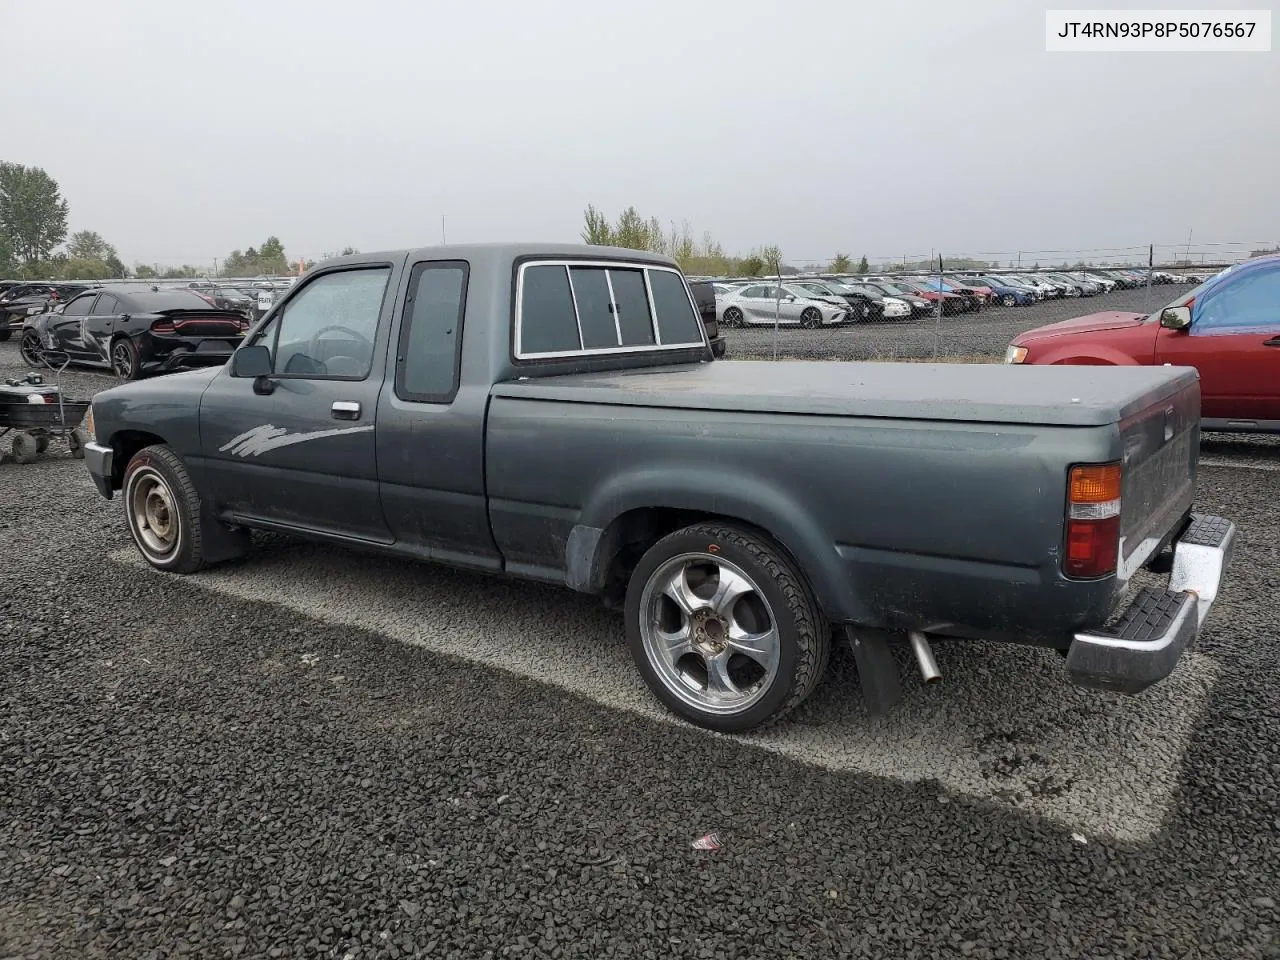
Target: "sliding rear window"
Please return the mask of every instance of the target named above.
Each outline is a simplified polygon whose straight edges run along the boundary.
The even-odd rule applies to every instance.
[[[704,346],[703,330],[682,275],[674,269],[619,262],[532,262],[521,265],[517,286],[515,353],[519,360],[587,354],[603,354]]]

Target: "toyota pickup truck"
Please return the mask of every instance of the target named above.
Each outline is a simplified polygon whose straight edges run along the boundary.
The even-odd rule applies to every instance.
[[[1048,647],[1063,654],[1066,679],[1087,687],[1135,694],[1166,677],[1200,633],[1230,559],[1236,529],[1229,520],[1194,513],[1200,392],[1192,369],[715,360],[685,278],[670,258],[636,251],[574,245],[481,244],[364,254],[326,261],[301,278],[250,332],[225,366],[121,385],[95,395],[87,419],[86,465],[102,496],[120,494],[131,539],[153,568],[183,575],[244,554],[252,530],[282,531],[339,545],[553,584],[601,597],[620,617],[637,668],[657,698],[696,725],[742,731],[782,717],[806,698],[822,678],[833,640],[850,644],[870,711],[887,711],[902,693],[893,646],[909,647],[926,682],[939,677],[932,641],[983,638]]]

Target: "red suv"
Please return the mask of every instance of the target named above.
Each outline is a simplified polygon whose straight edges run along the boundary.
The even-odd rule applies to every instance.
[[[1116,312],[1099,313],[1033,329],[1012,339],[1004,361],[1013,364],[1141,365],[1195,366],[1201,379],[1203,429],[1280,433],[1280,256],[1266,256],[1230,267],[1150,315]]]

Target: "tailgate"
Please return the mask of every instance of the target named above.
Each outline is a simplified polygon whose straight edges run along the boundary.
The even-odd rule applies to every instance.
[[[1184,382],[1179,390],[1121,421],[1119,425],[1123,454],[1121,505],[1121,567],[1129,570],[1143,562],[1172,533],[1190,509],[1194,498],[1200,433],[1200,389],[1198,380]]]

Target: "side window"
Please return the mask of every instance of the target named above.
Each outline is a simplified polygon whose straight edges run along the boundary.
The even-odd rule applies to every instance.
[[[105,293],[100,295],[98,300],[93,309],[93,314],[101,316],[115,316],[123,312],[120,308],[119,301],[113,296]]]
[[[85,316],[89,314],[91,306],[95,298],[95,294],[91,293],[78,297],[67,304],[63,312],[63,316]]]
[[[410,294],[401,328],[397,356],[395,391],[401,399],[423,402],[451,402],[458,388],[462,327],[469,270],[468,263],[461,261],[441,261],[416,265],[410,281]]]
[[[703,327],[693,308],[684,279],[680,274],[667,270],[647,270],[662,344],[667,345],[688,345],[704,343]]]
[[[362,379],[370,373],[378,321],[390,273],[389,267],[346,270],[322,275],[311,282],[289,301],[254,341],[270,347],[273,355],[273,371],[278,375],[306,377],[336,377]]]
[[[1219,335],[1263,329],[1280,329],[1280,269],[1263,269],[1228,280],[1196,303],[1192,333],[1202,335]]]

